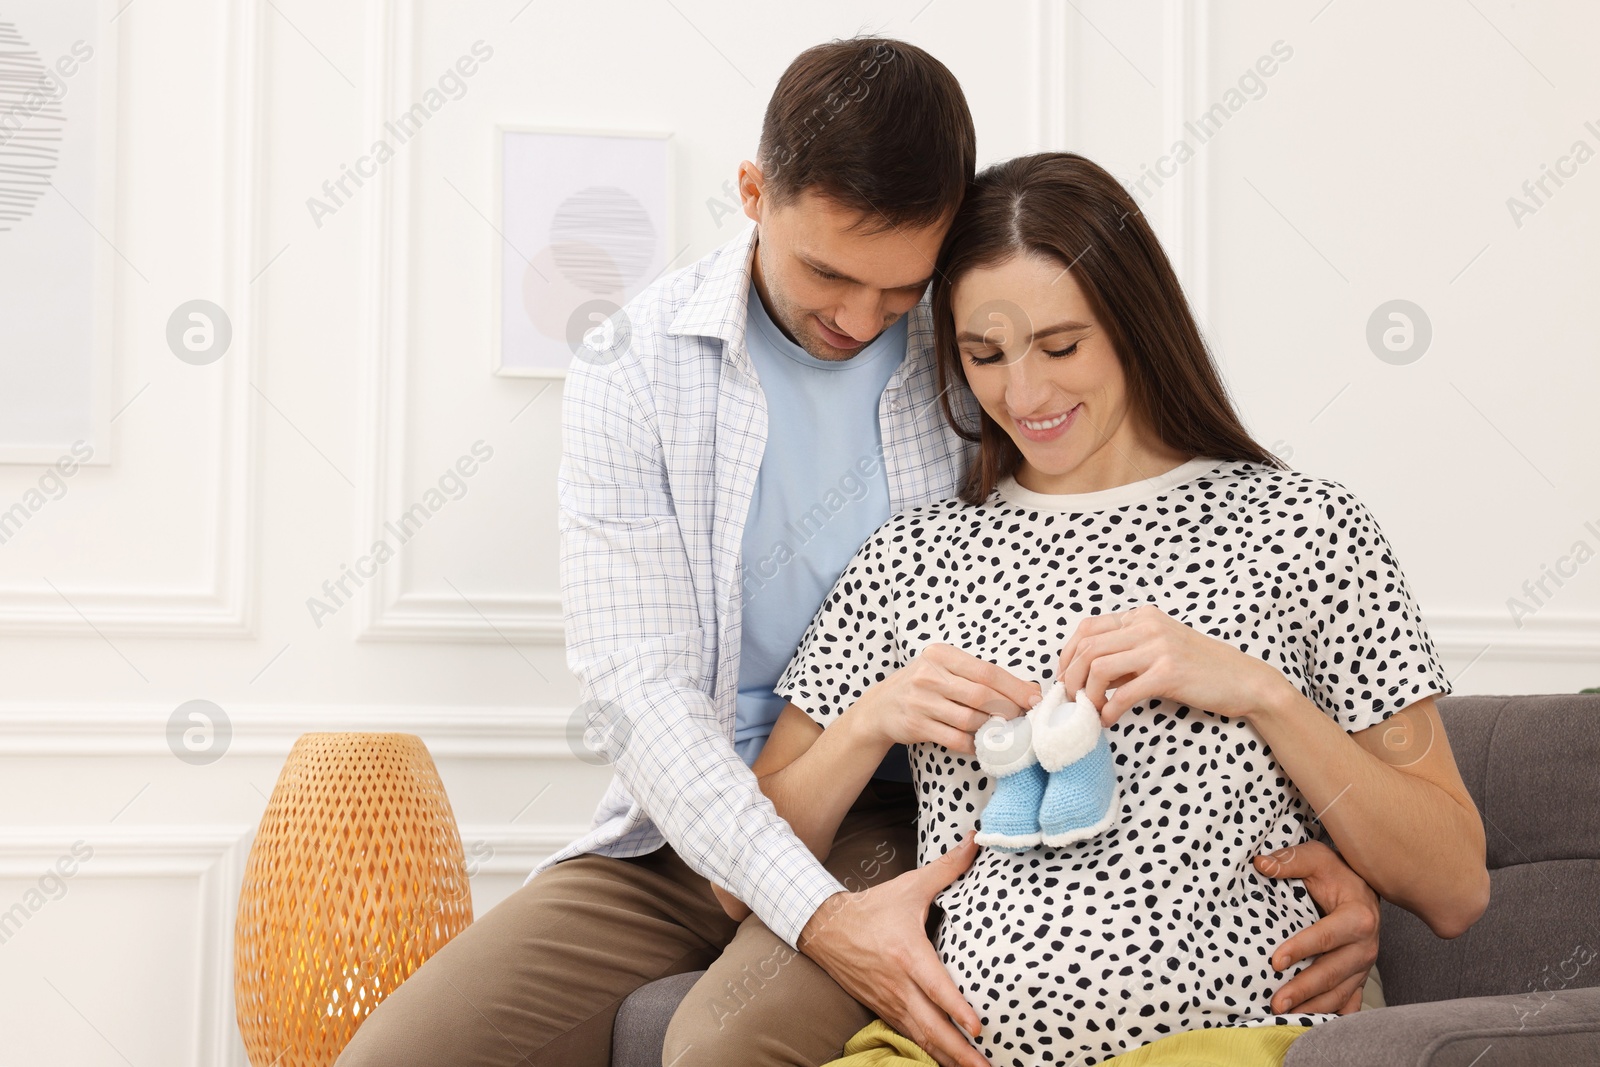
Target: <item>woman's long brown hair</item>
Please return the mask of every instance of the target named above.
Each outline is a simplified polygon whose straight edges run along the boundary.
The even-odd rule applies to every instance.
[[[998,265],[1021,253],[1042,256],[1071,271],[1118,356],[1126,378],[1130,408],[1169,447],[1200,456],[1253,461],[1284,470],[1288,466],[1251,437],[1237,416],[1167,257],[1135,201],[1109,172],[1074,153],[1041,153],[994,164],[975,177],[941,250],[932,298],[941,402],[947,420],[959,435],[980,445],[959,495],[968,504],[983,503],[1000,480],[1015,472],[1022,455],[1007,433],[979,408],[979,428],[962,427],[950,400],[952,389],[968,390],[952,310],[952,288],[969,270]]]

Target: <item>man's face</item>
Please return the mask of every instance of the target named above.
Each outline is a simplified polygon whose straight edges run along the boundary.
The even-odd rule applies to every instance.
[[[920,228],[892,227],[872,235],[861,231],[859,214],[808,188],[788,202],[776,204],[764,193],[762,174],[751,162],[740,165],[739,185],[746,214],[758,223],[755,282],[772,317],[790,338],[818,359],[841,360],[852,358],[882,331],[917,304],[932,277],[937,254],[951,220]]]

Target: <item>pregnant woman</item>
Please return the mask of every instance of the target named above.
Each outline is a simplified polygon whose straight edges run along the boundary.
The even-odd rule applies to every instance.
[[[1316,1025],[1334,1014],[1273,1014],[1273,948],[1318,918],[1302,882],[1264,876],[1250,858],[1310,840],[1321,822],[1350,865],[1382,896],[1416,913],[1444,938],[1464,933],[1488,904],[1483,828],[1454,763],[1434,701],[1451,690],[1399,564],[1371,513],[1340,483],[1289,470],[1247,435],[1231,406],[1164,253],[1136,205],[1111,175],[1075,154],[1042,154],[1002,163],[980,174],[942,250],[934,298],[947,416],[979,444],[962,497],[898,514],[870,538],[843,573],[776,688],[789,702],[755,768],[782,815],[824,857],[840,818],[894,742],[912,746],[920,863],[963,848],[996,784],[974,754],[988,692],[947,672],[951,646],[1026,679],[1085,692],[1106,731],[1117,785],[1105,828],[1069,845],[982,851],[968,872],[938,896],[937,950],[982,1023],[972,1043],[996,1064],[1092,1064],[1189,1030],[1244,1050],[1279,1026]],[[969,389],[980,423],[961,426],[949,394]]]

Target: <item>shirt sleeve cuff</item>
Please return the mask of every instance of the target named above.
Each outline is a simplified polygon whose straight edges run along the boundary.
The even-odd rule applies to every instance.
[[[753,884],[775,886],[775,891],[769,898],[759,892],[751,894],[759,899],[749,901],[751,907],[779,938],[798,951],[798,939],[806,924],[829,897],[846,890],[840,881],[829,873],[801,841],[791,835],[781,835],[771,851],[751,850],[756,854],[764,854],[768,861],[762,868],[751,872]]]

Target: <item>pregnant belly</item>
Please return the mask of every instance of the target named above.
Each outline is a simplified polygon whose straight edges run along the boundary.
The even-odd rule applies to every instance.
[[[1094,1064],[1172,1033],[1209,1026],[1322,1022],[1334,1015],[1273,1016],[1269,998],[1305,961],[1281,975],[1273,971],[1267,957],[1290,933],[1316,920],[1314,904],[1286,883],[1260,888],[1247,882],[1219,891],[1185,883],[1180,871],[1139,863],[1110,868],[1092,858],[1040,850],[1015,856],[985,850],[968,873],[937,900],[945,914],[935,943],[947,968],[984,1023],[978,1045],[993,1062],[1023,1064]]]

